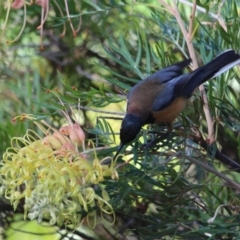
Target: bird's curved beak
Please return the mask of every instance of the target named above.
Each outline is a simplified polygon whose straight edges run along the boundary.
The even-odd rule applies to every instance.
[[[124,146],[125,145],[121,143],[119,146],[119,147],[115,155],[114,156],[113,160],[117,159],[116,158],[119,154],[123,148]]]

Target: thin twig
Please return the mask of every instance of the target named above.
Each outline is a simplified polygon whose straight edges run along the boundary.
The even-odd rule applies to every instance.
[[[184,25],[184,23],[181,17],[175,0],[173,1],[174,15],[177,20],[185,39],[188,47],[189,53],[193,63],[193,69],[197,69],[198,67],[198,65],[196,55],[194,49],[194,47],[188,32],[187,31]],[[212,115],[211,115],[209,106],[206,93],[203,85],[200,85],[199,88],[200,93],[202,98],[203,104],[203,108],[205,115],[208,128],[208,139],[209,143],[211,143],[215,141],[214,136],[214,132]],[[189,20],[193,22],[194,20],[194,16],[191,16],[193,17]],[[196,6],[192,8],[196,10]],[[190,23],[190,26],[194,25],[192,24],[194,23]],[[196,5],[196,1],[194,1],[195,6]]]
[[[97,109],[83,106],[82,105],[78,105],[79,108],[85,110],[93,111],[94,112],[107,114],[114,115],[118,115],[123,116],[126,114],[122,112],[118,112],[106,111]]]
[[[196,0],[194,0],[194,1],[191,14],[190,17],[189,27],[188,31],[188,35],[189,41],[192,41],[193,26],[195,15],[196,9],[197,3],[196,5]]]
[[[240,164],[231,159],[227,156],[217,149],[216,148],[215,158],[217,159],[226,165],[233,171],[238,172],[240,172]],[[202,135],[198,129],[192,129],[192,130],[194,134],[192,134],[189,136],[188,137],[197,144],[199,145],[207,151],[209,147],[209,144],[205,141],[204,140]]]
[[[159,1],[165,8],[167,10],[172,14],[173,14],[173,10],[171,6],[164,1],[166,0],[159,0]]]
[[[173,12],[176,19],[178,23],[183,34],[187,44],[190,56],[192,60],[194,69],[196,69],[198,66],[196,58],[192,41],[189,40],[189,36],[187,31],[184,25],[184,23],[179,12],[177,5],[175,0],[173,2]]]
[[[215,19],[219,21],[219,18],[220,16],[211,12],[206,10],[205,8],[201,7],[200,8],[197,4],[196,6],[196,10],[201,12],[206,13],[214,19]],[[181,1],[181,3],[189,6],[192,7],[194,6],[194,3],[184,0],[179,0],[180,3]]]
[[[227,32],[227,27],[225,21],[221,16],[220,13],[220,9],[222,9],[222,5],[224,4],[225,0],[223,0],[219,5],[219,9],[218,14],[215,14],[210,12],[203,8],[196,5],[196,10],[207,14],[214,19],[216,19],[221,27]],[[191,7],[195,6],[194,5],[194,4],[185,0],[179,0],[179,2],[180,2]],[[203,22],[202,23],[203,25]]]
[[[213,173],[214,174],[223,180],[231,186],[238,190],[240,190],[240,184],[237,183],[233,181],[229,178],[223,174],[219,172],[212,167],[206,164],[191,157],[186,155],[181,154],[183,153],[178,153],[177,157],[181,157],[181,156],[187,159],[191,162],[197,165],[202,167],[209,172]]]
[[[226,0],[222,0],[222,1],[219,5],[219,9],[218,14],[215,14],[203,8],[198,6],[197,4],[196,6],[196,10],[207,14],[212,18],[217,20],[220,26],[227,32],[227,27],[225,21],[221,16],[220,13],[220,8],[221,10],[223,5],[225,1]],[[189,6],[192,7],[194,6],[194,4],[188,1],[184,0],[179,0],[180,3],[181,1],[181,3]],[[202,23],[203,25],[203,22]]]

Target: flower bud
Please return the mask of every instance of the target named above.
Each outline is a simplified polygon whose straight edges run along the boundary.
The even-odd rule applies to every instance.
[[[14,9],[19,9],[23,7],[24,5],[25,0],[16,0],[12,3],[11,7]]]
[[[52,135],[47,135],[49,136],[44,137],[42,141],[42,143],[44,146],[48,146],[54,149],[61,149],[62,145],[62,144],[58,139],[58,138]]]
[[[61,143],[61,144],[70,143],[70,140],[59,131],[55,131],[52,135],[58,139]]]
[[[82,144],[82,143],[85,139],[85,135],[82,129],[79,124],[76,123],[71,125],[61,127],[59,131],[61,131],[59,132],[65,135],[68,135],[72,143],[75,144],[79,145]]]

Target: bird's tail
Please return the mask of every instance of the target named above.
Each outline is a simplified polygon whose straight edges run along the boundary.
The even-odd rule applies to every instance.
[[[205,82],[206,81],[211,78],[218,76],[236,65],[240,63],[240,55],[238,54],[233,50],[227,50],[219,55],[211,61],[201,68],[203,68],[203,80],[201,83]]]
[[[182,94],[185,95],[191,95],[195,88],[196,88],[201,84],[212,78],[216,77],[225,72],[236,65],[240,63],[240,55],[238,54],[233,50],[227,50],[219,55],[211,61],[205,65],[197,69],[186,76],[186,78],[179,82],[182,86],[179,85],[181,89]]]

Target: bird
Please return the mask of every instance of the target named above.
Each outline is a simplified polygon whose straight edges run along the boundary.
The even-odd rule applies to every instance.
[[[160,123],[165,123],[171,128],[173,122],[184,109],[186,107],[188,100],[192,95],[194,91],[198,86],[211,79],[220,75],[236,65],[240,63],[240,55],[233,50],[231,49],[225,51],[206,64],[189,73],[183,74],[183,69],[191,63],[192,59],[187,59],[162,69],[141,81],[134,86],[132,88],[127,95],[127,105],[126,114],[122,122],[120,130],[120,144],[114,158],[118,155],[123,147],[134,140],[142,128],[145,124]]]

